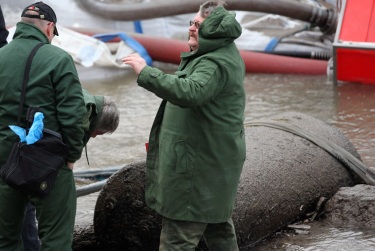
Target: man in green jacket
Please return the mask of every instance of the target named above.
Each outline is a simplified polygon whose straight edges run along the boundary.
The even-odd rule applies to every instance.
[[[18,23],[12,42],[0,49],[0,167],[4,164],[10,152],[12,146],[18,136],[12,132],[8,126],[17,124],[17,119],[21,88],[26,61],[33,47],[39,43],[45,43],[37,52],[32,62],[20,126],[26,128],[26,111],[29,106],[37,106],[44,115],[44,126],[61,134],[65,143],[70,147],[66,165],[61,168],[53,188],[48,197],[44,198],[29,196],[10,187],[0,178],[0,250],[22,250],[21,230],[26,206],[29,200],[36,206],[39,234],[42,243],[41,250],[71,250],[76,208],[76,190],[72,171],[75,161],[81,157],[84,133],[82,120],[86,112],[82,91],[77,72],[72,58],[69,54],[57,47],[51,45],[51,41],[58,33],[56,25],[57,19],[55,14],[51,7],[41,2],[37,2],[26,7],[22,13],[21,22]]]
[[[182,53],[179,68],[173,75],[164,73],[158,69],[147,66],[142,58],[134,54],[124,58],[123,62],[130,65],[138,76],[138,85],[152,92],[163,99],[150,132],[149,145],[147,157],[146,192],[146,203],[163,216],[159,250],[194,250],[203,235],[210,250],[221,250],[229,251],[238,250],[235,231],[231,217],[235,201],[240,176],[246,156],[243,120],[245,104],[245,93],[243,83],[245,72],[244,63],[234,42],[241,34],[241,27],[235,18],[235,14],[224,9],[222,1],[216,0],[203,3],[199,11],[190,23],[188,43],[192,51]]]
[[[25,217],[22,230],[22,238],[24,246],[24,251],[37,251],[40,249],[40,245],[38,237],[35,219],[35,207],[30,203],[29,202],[26,208]],[[0,48],[7,44],[7,38],[9,33],[5,25],[5,20],[2,12],[1,5],[0,8]]]
[[[100,135],[113,133],[117,128],[119,124],[120,114],[115,102],[108,97],[90,94],[87,90],[83,89],[82,90],[85,102],[86,114],[83,120],[84,137],[83,140],[85,146],[90,139]],[[38,251],[39,247],[38,238],[36,230],[37,228],[35,220],[35,207],[30,203],[27,208],[23,229],[22,237],[24,244],[24,251]]]

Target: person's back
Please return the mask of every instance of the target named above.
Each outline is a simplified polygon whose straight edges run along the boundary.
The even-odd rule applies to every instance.
[[[10,187],[0,178],[0,250],[21,250],[22,246],[21,233],[25,209],[28,202],[36,207],[38,222],[38,232],[42,243],[41,250],[71,250],[76,208],[76,191],[72,169],[75,161],[80,158],[83,147],[82,139],[84,134],[82,127],[82,120],[86,112],[82,91],[75,66],[71,56],[62,50],[50,44],[54,36],[59,34],[56,27],[56,16],[52,8],[40,1],[25,8],[22,14],[21,22],[17,24],[17,28],[12,41],[7,45],[0,49],[0,148],[0,167],[5,163],[14,142],[18,141],[18,136],[10,129],[8,125],[17,125],[26,129],[26,114],[29,107],[37,107],[44,116],[44,127],[59,132],[65,142],[69,147],[69,153],[65,165],[61,168],[49,195],[44,198],[29,196]],[[22,85],[26,61],[32,50],[39,42],[44,44],[36,53],[31,64],[24,105],[22,111],[20,125],[17,120]]]
[[[69,54],[57,47],[50,44],[46,36],[34,26],[30,24],[21,22],[17,24],[17,29],[12,42],[0,50],[0,58],[5,59],[0,61],[0,78],[1,82],[0,89],[0,134],[0,139],[2,143],[0,146],[0,163],[4,163],[15,138],[13,132],[9,130],[8,126],[16,123],[18,112],[20,96],[20,91],[27,58],[33,47],[39,43],[46,43],[37,52],[32,62],[25,100],[23,114],[22,118],[25,118],[26,110],[27,106],[37,106],[44,115],[44,124],[46,128],[60,132],[71,149],[70,156],[75,159],[79,158],[81,151],[81,143],[78,137],[72,137],[72,135],[82,134],[82,127],[74,124],[81,119],[84,113],[82,107],[84,106],[81,88],[74,64]],[[22,120],[22,127],[26,127],[25,120]],[[66,103],[67,98],[73,99]]]

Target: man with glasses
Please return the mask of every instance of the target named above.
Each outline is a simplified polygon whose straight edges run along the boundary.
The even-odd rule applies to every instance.
[[[152,92],[163,99],[151,130],[147,158],[146,187],[146,201],[148,206],[162,215],[162,227],[159,250],[163,251],[172,250],[194,251],[203,235],[210,251],[238,251],[235,229],[231,217],[236,197],[239,179],[246,156],[243,120],[245,105],[245,93],[243,83],[245,72],[244,63],[234,42],[241,34],[241,27],[235,18],[235,14],[223,8],[224,1],[212,0],[202,4],[198,12],[190,23],[188,44],[191,51],[182,53],[179,67],[175,74],[166,74],[160,70],[146,65],[145,61],[139,56],[135,54],[125,57],[122,62],[130,65],[138,76],[138,85]]]
[[[17,125],[17,120],[22,82],[27,58],[34,47],[40,43],[44,44],[36,53],[31,65],[25,98],[25,101],[19,126],[26,128],[26,112],[28,107],[32,106],[37,107],[44,115],[44,127],[59,132],[65,142],[69,147],[69,152],[66,164],[60,170],[51,192],[46,198],[31,196],[13,189],[0,178],[0,250],[22,250],[22,244],[21,233],[26,206],[30,202],[35,206],[38,223],[38,231],[41,242],[40,250],[71,250],[76,209],[76,189],[72,170],[75,162],[80,158],[84,144],[82,140],[84,136],[83,121],[86,111],[82,89],[72,57],[66,52],[55,46],[51,45],[51,41],[58,32],[56,25],[57,19],[52,8],[42,2],[37,2],[26,7],[21,14],[21,22],[17,23],[17,27],[12,40],[9,44],[0,49],[0,167],[4,164],[10,152],[12,146],[18,136],[10,130],[9,125]]]

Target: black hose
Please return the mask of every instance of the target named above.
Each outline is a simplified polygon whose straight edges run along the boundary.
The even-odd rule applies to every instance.
[[[305,58],[321,60],[328,60],[332,57],[332,53],[328,51],[256,51],[258,52],[270,54],[274,55],[289,56],[294,57]]]
[[[86,10],[105,18],[116,20],[131,21],[148,19],[175,15],[191,13],[196,13],[199,8],[199,4],[195,1],[190,0],[168,1],[152,1],[141,3],[107,3],[96,0],[77,0],[78,3]],[[332,34],[336,31],[337,23],[337,14],[335,10],[322,7],[318,7],[290,0],[226,0],[226,9],[269,13],[276,14],[307,22],[315,26],[320,27],[321,31],[326,34]]]

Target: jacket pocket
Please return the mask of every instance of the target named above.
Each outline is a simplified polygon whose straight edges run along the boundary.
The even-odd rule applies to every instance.
[[[162,169],[164,168],[163,166],[171,171],[178,173],[183,173],[187,172],[187,153],[186,144],[184,140],[175,138],[175,136],[171,134],[164,134],[163,137],[162,144],[160,147],[161,152],[160,155],[160,164]]]
[[[159,182],[164,186],[170,186],[175,188],[173,189],[185,189],[189,186],[192,170],[189,169],[189,162],[188,157],[189,153],[187,147],[187,142],[182,138],[174,134],[168,133],[163,133],[160,149],[159,163],[158,178]]]

